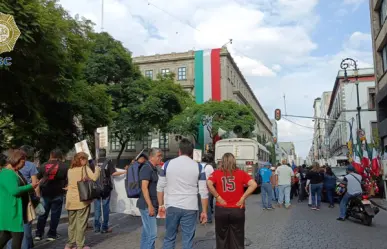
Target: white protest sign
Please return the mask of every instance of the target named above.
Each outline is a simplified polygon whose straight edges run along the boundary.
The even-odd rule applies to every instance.
[[[106,125],[105,127],[101,127],[97,128],[97,131],[99,139],[99,147],[100,149],[104,149],[108,148],[108,128]]]
[[[88,160],[91,160],[92,159],[91,155],[87,142],[87,140],[83,140],[75,144],[75,149],[77,153],[82,152],[86,153],[88,156],[89,157]]]
[[[156,139],[152,139],[151,148],[159,148],[159,139],[158,138]]]
[[[193,154],[193,160],[197,162],[201,162],[202,158],[202,150],[196,149],[194,149]]]

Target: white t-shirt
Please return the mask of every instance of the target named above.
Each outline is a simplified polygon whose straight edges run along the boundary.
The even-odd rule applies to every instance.
[[[214,169],[212,165],[211,164],[201,163],[204,169],[206,177],[206,179],[208,179],[210,175],[214,172]]]
[[[294,173],[290,166],[285,165],[281,165],[276,169],[275,174],[276,175],[278,176],[278,185],[290,185],[291,183],[291,179],[294,175]]]

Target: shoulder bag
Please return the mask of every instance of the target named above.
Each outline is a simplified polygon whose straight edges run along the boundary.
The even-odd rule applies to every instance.
[[[82,169],[81,180],[77,182],[78,191],[79,193],[80,201],[88,201],[96,199],[101,197],[102,191],[102,189],[99,183],[90,179],[88,175],[86,166],[85,165]],[[86,176],[85,178],[83,173],[85,170]]]

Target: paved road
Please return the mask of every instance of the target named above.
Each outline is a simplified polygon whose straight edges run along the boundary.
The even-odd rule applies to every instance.
[[[282,208],[271,211],[262,211],[260,207],[260,196],[252,196],[247,203],[246,240],[246,248],[263,249],[281,249],[328,248],[332,249],[387,248],[386,232],[387,230],[387,212],[382,210],[378,215],[372,227],[367,227],[362,225],[355,221],[338,222],[336,219],[338,212],[338,208],[330,209],[324,206],[320,211],[313,211],[309,209],[305,203],[295,204],[291,209],[287,210]],[[141,221],[139,217],[133,217],[122,214],[112,214],[111,219],[111,223],[113,227],[113,233],[109,234],[95,234],[91,229],[87,234],[87,243],[94,249],[103,249],[107,248],[122,249],[138,249],[141,230]],[[205,226],[199,226],[197,230],[195,248],[202,249],[211,249],[215,248],[214,241],[214,225],[207,225]],[[35,249],[49,249],[64,248],[67,231],[67,224],[61,224],[59,227],[59,232],[64,237],[54,242],[40,242],[36,245]],[[160,223],[159,230],[159,237],[157,243],[156,248],[161,248],[162,240],[164,233],[164,228]],[[179,242],[176,248],[181,248]]]

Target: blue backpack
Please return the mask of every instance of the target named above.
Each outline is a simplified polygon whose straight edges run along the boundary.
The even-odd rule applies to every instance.
[[[128,170],[126,176],[125,186],[128,198],[139,198],[141,193],[141,184],[139,179],[139,175],[142,164],[138,163],[139,162],[134,162],[134,164],[128,168]]]

